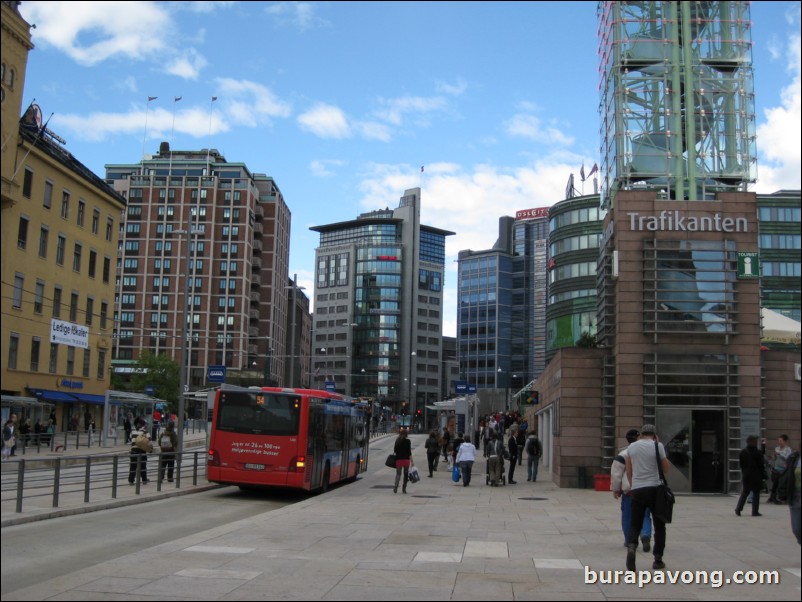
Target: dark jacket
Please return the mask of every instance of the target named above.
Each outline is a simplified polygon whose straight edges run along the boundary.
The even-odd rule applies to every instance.
[[[431,435],[427,440],[425,446],[428,455],[436,455],[440,453],[440,446],[436,438]]]
[[[511,458],[516,458],[518,454],[518,443],[515,436],[510,436],[508,442],[508,448],[509,454]]]
[[[399,437],[395,442],[394,451],[397,460],[407,460],[411,458],[411,442],[408,437],[403,439]]]
[[[764,478],[764,454],[755,446],[747,446],[740,452],[739,461],[742,473],[742,483],[749,489],[755,489],[760,487]]]

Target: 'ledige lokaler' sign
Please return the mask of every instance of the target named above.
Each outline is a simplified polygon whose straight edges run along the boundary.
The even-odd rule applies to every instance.
[[[89,347],[88,337],[90,332],[87,328],[71,323],[55,319],[51,319],[51,332],[50,343],[64,344],[85,349]]]

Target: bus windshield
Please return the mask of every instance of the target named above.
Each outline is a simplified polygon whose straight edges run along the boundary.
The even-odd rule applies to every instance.
[[[277,393],[256,391],[221,391],[217,411],[217,429],[228,432],[286,436],[298,435],[300,411],[300,397],[293,394]]]

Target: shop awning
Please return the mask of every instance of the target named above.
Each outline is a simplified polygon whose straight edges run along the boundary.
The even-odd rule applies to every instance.
[[[105,396],[101,395],[88,394],[84,393],[76,393],[72,395],[77,398],[80,402],[101,405],[105,404]]]
[[[76,397],[70,394],[59,391],[40,389],[28,389],[39,399],[51,402],[74,403],[78,401]]]

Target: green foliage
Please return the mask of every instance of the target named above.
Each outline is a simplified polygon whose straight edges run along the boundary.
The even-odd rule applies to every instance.
[[[591,334],[589,331],[585,331],[576,342],[575,346],[578,348],[596,348],[598,345],[595,335]]]
[[[131,378],[131,385],[130,390],[142,393],[147,385],[151,385],[155,388],[154,396],[163,399],[169,403],[174,404],[178,401],[180,374],[179,364],[165,354],[157,355],[148,350],[144,350],[134,366],[135,370]]]

